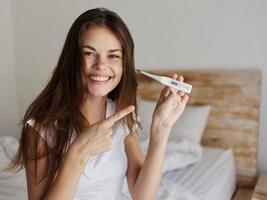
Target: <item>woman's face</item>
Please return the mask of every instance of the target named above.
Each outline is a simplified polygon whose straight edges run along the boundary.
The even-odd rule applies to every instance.
[[[122,74],[122,64],[123,66],[122,57],[123,55],[121,43],[112,32],[108,29],[104,27],[90,27],[84,35],[82,42],[82,52],[85,63],[85,69],[87,76],[87,81],[88,85],[89,95],[98,96],[105,96],[115,88],[119,84]]]

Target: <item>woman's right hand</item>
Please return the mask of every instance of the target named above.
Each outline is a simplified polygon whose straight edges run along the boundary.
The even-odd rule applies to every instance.
[[[97,123],[92,125],[84,131],[77,136],[71,145],[68,151],[68,153],[69,153],[75,157],[82,159],[82,161],[86,163],[89,158],[89,157],[102,153],[111,149],[112,147],[112,127],[116,121],[117,121],[121,119],[133,111],[134,111],[135,107],[133,106],[129,106],[115,113],[109,117]]]

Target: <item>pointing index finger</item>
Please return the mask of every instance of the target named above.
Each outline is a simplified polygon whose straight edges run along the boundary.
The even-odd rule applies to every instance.
[[[104,120],[103,121],[104,124],[110,127],[112,127],[115,122],[121,119],[127,115],[135,110],[135,108],[132,104],[131,106],[129,106],[115,113],[109,117]]]

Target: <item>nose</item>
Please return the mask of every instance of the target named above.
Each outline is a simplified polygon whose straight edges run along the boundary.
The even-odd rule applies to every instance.
[[[94,67],[99,70],[103,70],[107,68],[108,64],[107,59],[106,61],[105,57],[98,56],[95,63]]]

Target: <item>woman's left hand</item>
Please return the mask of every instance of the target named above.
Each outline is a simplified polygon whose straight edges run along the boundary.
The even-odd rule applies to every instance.
[[[162,91],[154,111],[152,120],[151,129],[154,130],[167,133],[166,132],[170,133],[172,127],[175,122],[180,116],[184,110],[187,102],[188,102],[189,96],[187,95],[183,92],[174,88],[170,87],[165,87]],[[183,82],[184,79],[183,76],[179,76],[175,73],[172,78],[178,81]]]

